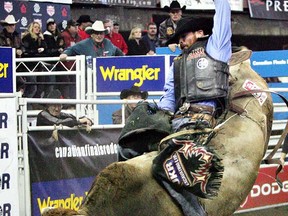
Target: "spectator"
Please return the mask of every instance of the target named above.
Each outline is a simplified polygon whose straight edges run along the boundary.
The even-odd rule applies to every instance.
[[[186,6],[181,7],[178,1],[177,0],[173,0],[170,5],[170,8],[169,6],[165,6],[164,9],[168,12],[170,17],[165,20],[160,24],[159,29],[159,34],[160,46],[166,46],[166,42],[174,35],[177,24],[180,19],[182,19],[182,14],[184,10],[185,12]]]
[[[108,19],[103,22],[104,26],[104,28],[108,30],[108,34],[105,35],[105,38],[109,39],[114,45],[120,49],[126,55],[128,51],[128,48],[126,43],[124,39],[121,34],[114,32],[113,21]]]
[[[11,47],[16,49],[16,57],[21,57],[22,53],[22,49],[21,38],[20,34],[16,31],[15,32],[16,24],[20,21],[18,20],[16,21],[14,16],[13,15],[9,15],[4,19],[6,20],[1,20],[0,23],[3,27],[3,29],[0,33],[0,46]],[[25,81],[26,81],[25,77],[21,77],[17,76],[16,80],[17,84],[17,91],[21,91],[23,94],[25,90]],[[20,72],[19,68],[21,68],[21,65],[18,69],[19,73]]]
[[[47,49],[46,50],[47,56],[54,57],[59,56],[64,50],[65,46],[64,39],[61,34],[60,30],[58,29],[55,21],[53,18],[49,18],[46,22],[46,31],[42,34],[44,35],[44,39],[47,45]],[[59,76],[52,75],[48,76],[38,77],[41,78],[43,82],[62,82],[62,75],[61,77]],[[54,70],[58,71],[62,71],[63,69],[62,65],[58,64],[55,64],[58,62],[49,62],[52,67],[53,64]],[[48,93],[52,91],[54,87],[54,85],[48,84],[50,85],[45,88],[45,93],[44,97],[46,97]],[[61,84],[58,88],[60,88],[62,92],[64,92],[65,98],[67,97],[67,91],[64,91],[64,89]],[[65,88],[68,87],[66,84]]]
[[[60,59],[62,60],[66,60],[67,56],[81,55],[90,56],[93,58],[95,57],[106,56],[122,56],[124,55],[122,51],[120,49],[113,45],[111,41],[105,38],[105,34],[107,34],[107,30],[105,29],[102,21],[95,21],[95,23],[91,26],[93,27],[88,27],[87,26],[86,31],[90,36],[90,38],[81,41],[73,46],[68,48],[60,55]]]
[[[42,57],[46,56],[46,52],[47,46],[44,40],[44,37],[42,33],[40,24],[38,22],[34,21],[28,25],[28,31],[23,34],[23,36],[22,40],[24,51],[22,55],[24,57],[34,58],[37,57]],[[26,79],[30,84],[26,86],[26,88],[23,96],[31,98],[36,97],[40,98],[43,90],[43,86],[38,85],[38,88],[37,85],[36,80],[37,80],[35,76],[27,76]],[[42,71],[42,66],[40,65],[39,64],[36,68],[37,62],[27,62],[26,64],[30,71]]]
[[[67,27],[65,29],[61,34],[64,40],[65,44],[65,48],[72,46],[81,40],[80,36],[78,34],[78,28],[77,23],[73,20],[69,20],[67,23]]]
[[[75,22],[77,22],[79,26],[78,27],[78,35],[80,36],[81,40],[82,40],[86,39],[90,37],[89,34],[86,33],[85,30],[87,27],[91,27],[93,22],[90,17],[89,15],[81,15],[77,21]]]
[[[23,57],[41,57],[46,56],[46,53],[47,45],[45,42],[44,37],[42,33],[40,24],[38,22],[34,21],[28,27],[28,31],[23,34],[22,43],[23,41],[24,50]]]
[[[74,115],[62,112],[62,104],[47,104],[45,109],[40,112],[37,116],[37,126],[46,126],[61,125],[59,124],[66,126],[71,127],[83,125],[90,126],[93,124],[91,120],[89,118],[85,117],[79,118],[77,121],[77,119]],[[56,99],[61,99],[62,97],[61,92],[57,89],[49,93],[50,94],[46,97],[51,99],[53,98]]]
[[[61,34],[64,40],[65,44],[65,48],[72,46],[81,41],[81,39],[79,35],[78,34],[78,28],[77,24],[74,20],[70,20],[67,22],[67,26],[65,29]],[[63,94],[64,98],[76,98],[76,88],[75,84],[69,85],[62,85],[62,87],[58,87]],[[75,76],[57,76],[57,77],[60,82],[74,83],[77,81],[76,80]],[[64,64],[66,68],[71,69],[74,64],[74,61],[69,61],[62,63]]]
[[[113,30],[115,33],[119,33],[120,29],[120,27],[119,23],[116,23],[116,21],[113,25]]]
[[[5,19],[0,21],[1,26],[3,26],[3,29],[1,33],[0,31],[0,46],[4,46],[11,47],[16,49],[16,55],[17,57],[21,57],[22,53],[21,41],[21,37],[19,33],[16,30],[15,32],[16,24],[20,21],[18,20],[16,21],[14,16],[12,15],[8,15]]]
[[[155,23],[151,22],[150,22],[147,27],[147,34],[142,37],[142,39],[145,43],[148,48],[149,46],[149,50],[152,51],[153,51],[154,55],[156,52],[156,47],[159,47],[160,41],[159,43],[159,39],[157,35],[157,25]]]
[[[146,100],[148,96],[148,92],[146,91],[141,91],[139,87],[135,86],[133,86],[129,89],[125,89],[121,91],[120,95],[120,99],[129,100],[138,100],[143,99],[141,100]],[[122,122],[122,109],[118,109],[120,110],[115,111],[112,115],[113,124],[121,124]],[[124,109],[125,117],[125,122],[129,116],[130,116],[137,104],[138,103],[130,103],[125,105],[125,111]]]
[[[54,57],[55,56],[59,56],[64,50],[65,45],[64,40],[64,39],[61,34],[61,33],[57,27],[55,20],[53,18],[49,18],[46,23],[46,31],[43,33],[45,42],[46,42],[47,46],[46,52],[48,56]]]
[[[146,45],[142,39],[142,32],[140,27],[133,27],[131,31],[129,36],[127,44],[128,46],[128,51],[127,55],[153,55],[153,53],[149,51],[149,49]]]

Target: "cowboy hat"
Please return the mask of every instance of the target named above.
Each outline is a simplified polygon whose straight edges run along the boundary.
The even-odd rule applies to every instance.
[[[81,15],[76,22],[79,24],[89,22],[93,23],[93,22],[90,17],[89,15]]]
[[[141,98],[145,100],[145,98],[146,100],[148,96],[148,92],[146,91],[141,91],[139,87],[133,85],[130,89],[123,89],[120,94],[120,99],[124,99],[131,95],[141,95]]]
[[[104,28],[104,25],[102,21],[96,20],[90,28],[90,26],[86,27],[85,31],[87,34],[91,34],[95,32],[105,32],[103,33],[108,34],[108,30]]]
[[[181,9],[181,7],[178,1],[177,0],[173,0],[170,5],[170,8],[169,6],[165,6],[164,9],[165,11],[169,12],[175,10],[182,10],[182,12],[185,11],[186,7],[185,4]]]
[[[184,34],[190,32],[195,32],[199,30],[203,30],[204,34],[206,35],[201,38],[198,38],[198,40],[204,39],[208,37],[208,36],[212,34],[213,23],[213,19],[209,18],[197,17],[192,17],[194,18],[188,17],[190,18],[184,18],[178,21],[175,33],[166,43],[166,45],[168,45],[174,43],[179,43],[179,37]]]
[[[6,20],[1,20],[0,22],[2,26],[7,25],[11,25],[15,24],[19,22],[19,20],[16,21],[14,16],[13,15],[9,15],[4,19]]]

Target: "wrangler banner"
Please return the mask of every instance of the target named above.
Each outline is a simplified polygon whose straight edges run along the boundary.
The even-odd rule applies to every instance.
[[[13,68],[14,68],[14,61],[15,52],[12,48],[6,47],[0,47],[0,93],[14,93],[15,91],[15,76]]]
[[[169,56],[125,56],[123,57],[110,57],[96,58],[96,74],[97,92],[119,92],[133,85],[140,87],[144,91],[162,91],[164,86],[165,78],[165,63],[169,65]]]
[[[58,131],[58,142],[52,136],[52,131],[36,131],[28,133],[29,157],[32,205],[32,210],[33,216],[40,216],[41,209],[49,206],[58,207],[71,208],[77,210],[85,197],[96,175],[104,168],[117,160],[117,145],[118,137],[120,133],[120,129],[110,129],[102,130],[93,130],[89,133],[84,130],[62,130]]]

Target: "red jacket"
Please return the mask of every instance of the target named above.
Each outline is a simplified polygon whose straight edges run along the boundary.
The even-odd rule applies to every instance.
[[[112,32],[112,36],[109,35],[111,34],[108,34],[104,37],[108,39],[117,47],[126,55],[128,52],[128,47],[122,35],[118,33]]]
[[[80,41],[81,41],[81,39],[77,33],[75,37],[71,37],[73,36],[68,32],[70,31],[64,30],[61,34],[64,39],[65,44],[65,48],[69,47]]]
[[[78,35],[80,36],[81,40],[82,40],[86,39],[90,37],[90,35],[85,32],[85,30],[80,29],[82,28],[78,28]]]

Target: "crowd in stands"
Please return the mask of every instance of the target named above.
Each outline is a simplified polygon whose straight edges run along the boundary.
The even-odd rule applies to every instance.
[[[67,56],[83,55],[95,57],[104,56],[141,55],[155,55],[157,46],[166,46],[165,41],[170,38],[173,33],[185,7],[181,7],[177,1],[172,1],[171,5],[164,8],[169,14],[169,18],[159,25],[160,31],[158,35],[157,25],[152,22],[147,25],[147,29],[141,29],[138,25],[132,28],[128,39],[125,40],[123,36],[119,33],[120,25],[112,20],[109,19],[101,21],[100,20],[92,21],[89,15],[81,14],[76,21],[70,19],[67,23],[67,27],[62,31],[58,29],[57,24],[53,18],[49,18],[46,22],[45,30],[36,20],[30,23],[26,31],[22,33],[18,33],[15,29],[18,22],[13,15],[9,15],[3,20],[1,20],[1,25],[3,29],[0,33],[0,46],[6,46],[16,48],[16,57],[21,58],[48,57],[60,57],[60,60],[65,60]],[[63,93],[64,98],[75,98],[75,93],[69,85],[61,85],[61,83],[71,83],[75,82],[75,76],[64,76],[35,76],[17,77],[17,91],[23,92],[23,97],[36,98],[47,97],[48,93],[56,87]],[[30,71],[35,71],[39,72],[43,71],[42,65],[35,62],[30,62],[26,64]],[[19,67],[16,71],[23,72],[28,68]],[[71,66],[71,62],[65,62],[64,65]],[[61,66],[57,66],[54,70],[61,70]],[[147,34],[142,35],[143,31]]]

